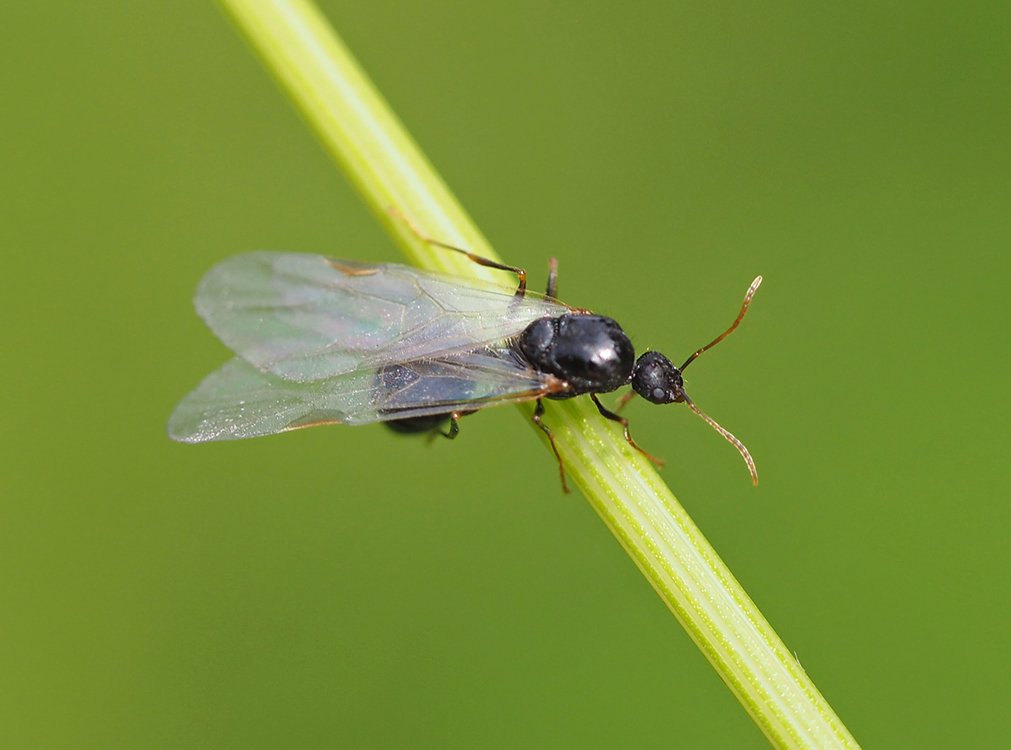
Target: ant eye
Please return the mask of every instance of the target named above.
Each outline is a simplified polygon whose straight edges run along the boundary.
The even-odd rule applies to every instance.
[[[661,388],[658,387],[653,389],[652,393],[654,401],[660,401],[664,399],[665,395],[665,391]]]

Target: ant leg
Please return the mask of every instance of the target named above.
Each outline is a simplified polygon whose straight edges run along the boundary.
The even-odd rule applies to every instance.
[[[563,491],[568,494],[570,490],[567,484],[563,461],[557,448],[552,432],[542,421],[542,417],[544,413],[544,407],[542,399],[538,398],[535,410],[532,417],[534,422],[547,436],[552,449],[556,457],[558,464]]]
[[[452,412],[450,415],[450,426],[448,432],[442,432],[440,429],[439,433],[444,437],[451,440],[456,438],[460,431],[459,424],[459,420],[462,415],[458,412]]]
[[[429,433],[429,439],[434,441],[435,437],[441,436],[451,440],[456,438],[460,432],[459,422],[462,417],[475,413],[476,410],[473,409],[469,410],[457,410],[444,415],[437,415],[440,420],[448,416],[450,420],[450,424],[448,432],[442,430],[437,426],[431,429]],[[415,418],[418,419],[425,419],[425,417]]]
[[[508,265],[480,256],[469,251],[431,238],[424,234],[411,220],[395,207],[390,207],[389,212],[395,217],[400,218],[416,237],[428,244],[465,255],[471,261],[479,265],[509,272],[516,274],[518,281],[516,296],[522,298],[525,294],[527,282],[527,275],[525,269]]]
[[[557,299],[557,286],[558,264],[557,258],[553,257],[549,261],[549,272],[546,293],[546,297],[553,299]]]
[[[629,431],[629,423],[627,419],[611,411],[604,407],[595,394],[590,393],[590,396],[601,415],[610,420],[620,423],[624,429],[624,437],[629,444],[652,462],[659,467],[663,467],[665,462],[661,459],[650,454],[640,447],[632,438]]]
[[[452,440],[456,438],[460,432],[459,425],[459,418],[471,412],[452,412],[452,413],[427,417],[408,418],[404,420],[399,420],[400,423],[409,422],[414,419],[419,423],[412,429],[397,428],[395,422],[387,425],[394,425],[394,429],[398,431],[417,432],[425,431],[426,444],[431,445],[439,436]],[[447,416],[451,422],[448,431],[444,431],[439,425]],[[436,419],[436,424],[429,426],[428,420]]]
[[[635,397],[636,393],[633,389],[627,392],[627,393],[620,397],[615,412],[620,413],[631,400]]]

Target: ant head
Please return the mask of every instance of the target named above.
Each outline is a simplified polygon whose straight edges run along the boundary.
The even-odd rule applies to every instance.
[[[685,396],[681,372],[668,358],[659,352],[647,351],[638,358],[632,372],[630,385],[636,393],[652,403],[661,404],[684,402]]]
[[[742,442],[696,406],[684,391],[682,372],[700,355],[723,340],[736,329],[746,313],[753,297],[762,280],[760,275],[752,283],[748,289],[738,316],[728,329],[707,345],[697,350],[678,368],[664,355],[651,351],[645,352],[635,363],[630,380],[630,384],[634,392],[651,402],[659,404],[674,403],[684,403],[737,449],[746,463],[754,484],[758,484],[757,470],[750,454]]]

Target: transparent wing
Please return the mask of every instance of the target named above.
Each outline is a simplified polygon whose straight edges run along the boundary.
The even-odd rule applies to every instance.
[[[199,286],[195,301],[199,314],[226,345],[255,366],[291,381],[308,382],[370,368],[477,348],[515,335],[535,319],[560,314],[570,309],[557,302],[532,294],[516,299],[514,288],[433,273],[394,264],[369,265],[308,254],[255,252],[229,258],[209,271]]]
[[[201,442],[261,436],[319,424],[339,423],[357,424],[483,408],[487,406],[529,400],[562,390],[563,386],[555,377],[534,371],[519,362],[507,348],[494,348],[428,360],[388,364],[376,370],[360,370],[309,383],[298,383],[259,370],[238,356],[211,374],[178,405],[169,422],[169,436],[181,442]]]

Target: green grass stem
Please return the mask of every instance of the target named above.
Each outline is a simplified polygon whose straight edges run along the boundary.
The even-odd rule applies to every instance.
[[[649,463],[626,444],[617,425],[602,419],[586,398],[552,404],[551,424],[570,476],[765,735],[776,748],[856,748],[857,743]],[[408,257],[422,267],[465,275],[493,278],[497,272],[478,267],[463,257],[427,246],[388,212],[394,206],[412,219],[430,236],[493,258],[498,258],[318,10],[308,0],[220,0],[254,49]]]

